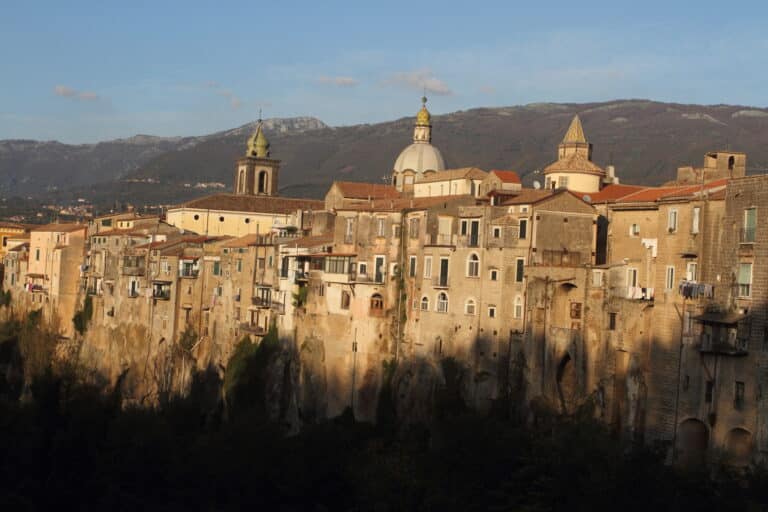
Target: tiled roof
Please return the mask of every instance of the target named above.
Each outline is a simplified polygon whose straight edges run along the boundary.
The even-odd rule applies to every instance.
[[[28,225],[17,223],[10,222],[0,221],[0,230],[5,229],[9,229],[29,231],[32,228],[36,226],[32,225]]]
[[[217,194],[188,201],[177,208],[205,209],[238,212],[271,213],[289,214],[297,210],[322,210],[325,202],[318,200],[276,197],[272,196],[257,196],[226,194]]]
[[[440,196],[413,198],[402,198],[393,200],[385,199],[376,200],[357,205],[354,205],[337,208],[338,211],[350,210],[351,211],[397,211],[411,209],[427,208],[438,204],[456,201],[470,201],[474,202],[476,198],[466,195],[455,195],[451,196]]]
[[[578,193],[582,196],[587,195],[591,198],[591,203],[599,203],[615,201],[632,193],[634,193],[646,188],[642,186],[617,184],[612,184],[605,187],[597,193],[584,194]]]
[[[333,183],[341,192],[344,198],[364,199],[373,198],[373,199],[382,198],[398,198],[400,195],[396,188],[389,185],[361,182],[337,181]]]
[[[555,172],[583,172],[604,175],[605,171],[601,168],[586,158],[579,154],[574,153],[547,166],[543,171],[544,174]]]
[[[665,199],[682,199],[697,196],[703,191],[714,192],[724,190],[727,184],[728,178],[723,178],[700,185],[674,186],[664,187],[648,187],[627,195],[616,201],[622,203],[654,202]]]
[[[544,189],[537,189],[525,188],[520,190],[520,193],[515,196],[502,200],[501,206],[507,205],[524,204],[532,204],[549,197],[553,195],[553,191]]]
[[[436,182],[460,179],[484,179],[488,173],[476,167],[467,167],[458,169],[439,171],[434,174],[420,180],[415,184]]]
[[[491,170],[489,174],[493,174],[497,176],[502,182],[509,183],[514,183],[518,184],[521,183],[519,176],[515,171],[503,170]]]
[[[223,247],[232,248],[241,248],[258,245],[272,245],[273,238],[271,235],[250,234],[228,240],[223,245]]]
[[[33,228],[31,231],[40,232],[72,232],[80,230],[85,230],[86,228],[85,224],[69,223],[52,223]]]

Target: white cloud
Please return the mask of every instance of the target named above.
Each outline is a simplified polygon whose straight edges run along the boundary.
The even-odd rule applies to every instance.
[[[97,93],[90,91],[80,91],[64,85],[56,85],[54,88],[54,95],[61,97],[84,101],[96,101],[100,99],[100,97]]]
[[[345,76],[337,76],[333,77],[325,76],[320,76],[317,81],[322,84],[329,84],[334,85],[338,87],[353,87],[358,85],[359,81],[351,77]]]
[[[424,91],[440,96],[445,95],[451,95],[454,93],[445,82],[434,75],[430,69],[422,69],[412,71],[395,73],[386,83],[393,84],[398,84],[415,90]]]
[[[215,94],[222,97],[227,99],[232,109],[235,110],[239,109],[243,104],[242,100],[230,90],[222,88],[221,84],[217,82],[213,81],[208,81],[203,84],[205,88],[212,89],[215,93]]]

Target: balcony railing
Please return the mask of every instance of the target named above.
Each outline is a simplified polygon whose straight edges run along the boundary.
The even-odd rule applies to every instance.
[[[610,292],[611,296],[619,298],[635,300],[654,300],[654,288],[630,287],[611,287]]]
[[[755,241],[756,227],[742,227],[740,234],[740,243],[754,243]]]
[[[141,276],[145,275],[146,267],[142,266],[122,266],[122,274],[130,276]]]
[[[271,299],[264,297],[258,296],[254,296],[251,300],[253,306],[264,308],[270,308],[272,304]]]
[[[256,335],[261,336],[266,335],[267,331],[264,327],[246,322],[240,324],[240,330],[246,332]]]
[[[170,290],[153,290],[153,299],[164,300],[170,300],[171,293]]]
[[[438,275],[433,278],[433,287],[438,288],[448,288],[449,286],[449,277],[446,275]]]
[[[721,355],[740,356],[744,356],[748,355],[748,339],[744,338],[738,338],[732,343],[722,339],[712,339],[711,337],[703,336],[702,335],[699,347],[699,352],[704,353]]]
[[[184,278],[197,278],[199,275],[199,269],[181,269],[179,273],[179,277]]]

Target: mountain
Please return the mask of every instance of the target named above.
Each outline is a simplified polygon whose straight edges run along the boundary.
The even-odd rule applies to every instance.
[[[750,172],[758,172],[768,167],[768,109],[726,105],[684,105],[641,100],[621,100],[609,102],[581,104],[544,103],[502,108],[480,108],[433,116],[433,143],[440,148],[449,167],[473,166],[517,170],[528,184],[537,176],[533,173],[555,159],[556,149],[573,115],[580,114],[588,140],[594,144],[594,160],[603,166],[612,163],[623,183],[658,184],[673,178],[678,165],[700,165],[705,152],[722,148],[747,152]],[[0,141],[0,193],[7,195],[10,191],[39,192],[49,183],[70,189],[68,193],[90,198],[101,197],[120,198],[136,202],[172,202],[211,192],[193,187],[197,182],[219,182],[231,185],[234,160],[244,153],[245,141],[253,129],[253,123],[238,128],[202,137],[162,138],[144,136],[86,146],[68,146],[54,142]],[[389,122],[332,128],[313,118],[266,120],[266,133],[271,142],[272,156],[282,160],[280,175],[281,194],[322,197],[331,181],[339,179],[381,182],[389,174],[399,151],[411,142],[413,117]],[[163,186],[124,182],[153,179]],[[71,179],[65,170],[73,169]]]

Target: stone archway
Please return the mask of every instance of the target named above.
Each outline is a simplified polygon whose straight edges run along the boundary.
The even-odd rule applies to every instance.
[[[752,436],[750,432],[742,428],[734,428],[728,434],[726,441],[726,463],[733,466],[741,467],[749,465],[751,457],[752,447]]]
[[[688,469],[702,468],[706,464],[707,452],[709,441],[709,432],[705,424],[701,421],[697,419],[692,418],[681,422],[678,429],[677,442],[677,463],[681,466]]]

